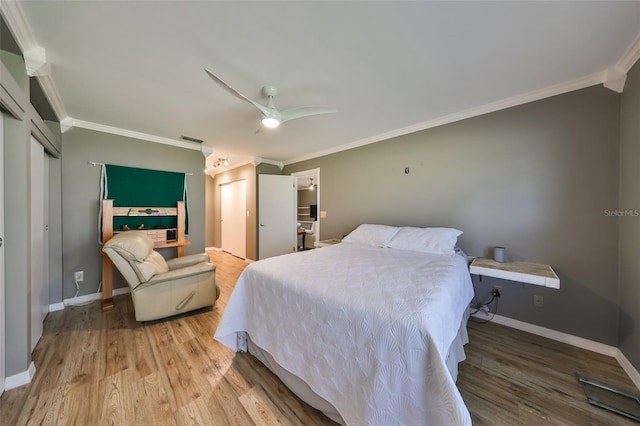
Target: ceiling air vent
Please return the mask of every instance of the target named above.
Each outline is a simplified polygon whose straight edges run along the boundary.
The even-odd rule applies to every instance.
[[[204,142],[203,140],[188,136],[182,135],[180,138],[183,140],[191,142],[198,143],[202,144]]]

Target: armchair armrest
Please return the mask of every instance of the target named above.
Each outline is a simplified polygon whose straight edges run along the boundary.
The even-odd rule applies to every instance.
[[[214,273],[216,268],[214,264],[203,262],[178,269],[171,270],[167,272],[154,275],[149,281],[140,285],[139,288],[145,287],[167,281],[174,281],[196,275]]]
[[[182,257],[174,258],[167,261],[168,266],[170,271],[188,266],[195,265],[201,263],[208,263],[210,260],[209,256],[205,253],[201,253]]]

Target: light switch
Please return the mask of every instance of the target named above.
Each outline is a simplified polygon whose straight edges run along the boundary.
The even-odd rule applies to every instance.
[[[320,218],[326,218],[327,216],[327,212],[325,211],[320,211]]]

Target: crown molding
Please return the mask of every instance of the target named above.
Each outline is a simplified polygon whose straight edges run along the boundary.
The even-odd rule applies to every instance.
[[[281,172],[282,171],[284,167],[285,163],[275,160],[259,157],[254,157],[252,161],[253,166],[257,166],[262,163],[278,166]]]
[[[206,174],[212,178],[215,178],[216,175],[224,173],[228,171],[233,170],[246,165],[251,165],[255,166],[254,161],[252,160],[246,160],[248,161],[243,161],[221,168],[206,169]]]
[[[62,119],[68,117],[62,101],[51,75],[51,65],[46,60],[45,49],[39,46],[18,1],[12,0],[2,0],[0,3],[0,12],[3,16],[24,56],[29,76],[33,76],[37,78],[44,93],[58,119]]]
[[[40,75],[36,76],[37,79],[50,105],[57,117],[61,120],[68,116],[61,97],[53,80],[50,74],[48,75]]]
[[[218,174],[244,166],[249,164],[255,167],[262,163],[274,165],[278,167],[282,171],[284,167],[284,163],[274,160],[264,158],[260,157],[253,157],[247,161],[243,161],[221,168],[207,169],[207,174],[212,177],[216,176]]]
[[[605,72],[605,77],[603,83],[604,86],[618,93],[622,93],[623,92],[626,81],[627,74],[640,57],[640,32],[635,40],[634,40],[616,64],[607,70]]]
[[[47,67],[44,66],[47,65],[46,58],[46,52],[44,48],[38,46],[34,48],[23,52],[27,75],[31,77],[38,75],[48,75],[50,72],[50,65]],[[44,73],[42,72],[43,68],[47,68]]]
[[[35,37],[29,25],[18,1],[14,0],[2,0],[0,3],[0,10],[16,41],[22,52],[26,52],[38,47]]]
[[[291,164],[336,153],[393,138],[428,129],[475,117],[539,100],[596,85],[601,84],[605,81],[606,72],[599,72],[591,75],[530,92],[501,100],[452,114],[447,115],[366,138],[336,147],[320,151],[307,155],[290,159],[284,161],[285,166]]]
[[[605,73],[605,77],[603,83],[604,87],[609,89],[618,93],[622,93],[626,82],[627,73],[623,71],[616,66],[609,68]]]
[[[211,147],[207,145],[202,144],[200,148],[202,154],[206,159],[214,153],[214,149]]]
[[[192,150],[201,151],[202,149],[201,145],[163,137],[125,129],[115,127],[87,121],[79,120],[67,116],[61,123],[61,128],[66,130],[71,127],[76,127],[90,130],[143,140]]]
[[[625,52],[615,66],[619,70],[626,74],[640,58],[640,32],[634,41]]]

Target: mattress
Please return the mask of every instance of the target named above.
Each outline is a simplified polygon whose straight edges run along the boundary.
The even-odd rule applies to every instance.
[[[439,255],[345,243],[329,247],[267,259],[249,265],[241,275],[230,298],[214,338],[234,350],[238,350],[238,333],[247,332],[255,345],[268,355],[278,367],[298,378],[316,395],[328,403],[339,415],[338,421],[347,424],[454,424],[461,425],[472,423],[447,362],[462,357],[455,339],[464,339],[460,332],[473,292],[466,260],[459,256]],[[457,353],[451,358],[452,347]]]

